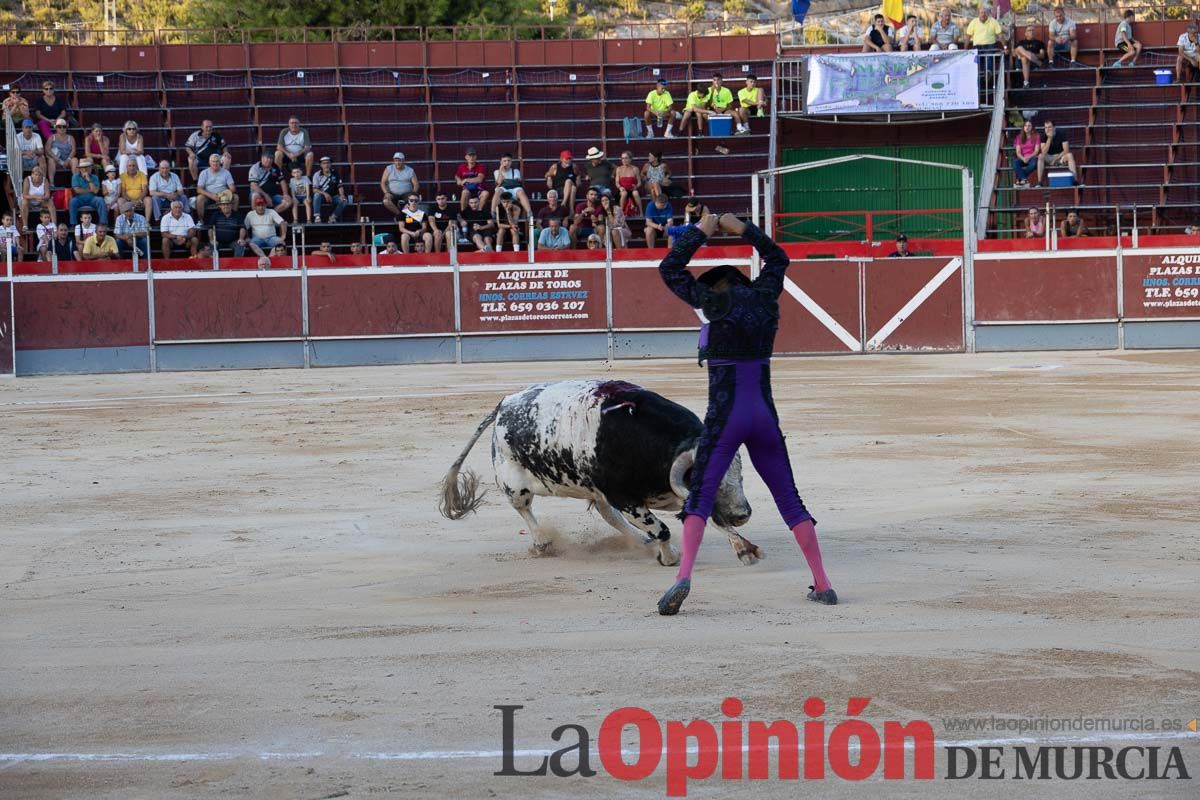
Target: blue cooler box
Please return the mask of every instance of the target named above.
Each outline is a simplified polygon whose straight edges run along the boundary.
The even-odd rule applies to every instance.
[[[729,136],[733,134],[732,117],[729,115],[710,115],[708,125],[710,136]]]
[[[1155,69],[1154,73],[1157,85],[1169,85],[1172,81],[1172,71],[1169,69]]]
[[[1051,188],[1069,188],[1074,186],[1074,179],[1070,171],[1049,171],[1047,177],[1047,185]]]

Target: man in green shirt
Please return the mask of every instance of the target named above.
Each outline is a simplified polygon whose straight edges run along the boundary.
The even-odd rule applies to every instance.
[[[682,133],[688,125],[689,120],[694,117],[696,121],[696,132],[699,136],[703,131],[703,124],[710,112],[709,108],[711,100],[711,89],[705,85],[701,85],[695,90],[689,93],[679,126]]]
[[[652,120],[656,119],[659,126],[665,126],[664,138],[674,138],[672,131],[673,120],[677,115],[673,108],[673,98],[666,88],[667,82],[664,78],[657,79],[655,88],[646,95],[646,107],[643,118],[646,128],[646,138],[650,139],[654,137]]]
[[[757,86],[757,77],[753,74],[747,74],[745,81],[745,87],[738,92],[739,107],[734,109],[734,115],[737,120],[737,134],[748,134],[750,130],[749,121],[752,111],[756,111],[758,116],[763,116],[766,103],[762,89]]]
[[[714,73],[710,92],[711,96],[711,104],[713,113],[722,114],[727,113],[729,108],[733,102],[733,95],[730,89],[723,86],[722,77],[719,73]]]

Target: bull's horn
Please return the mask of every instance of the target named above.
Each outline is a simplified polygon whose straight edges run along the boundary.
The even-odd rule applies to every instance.
[[[689,490],[684,481],[684,475],[693,464],[695,460],[695,450],[689,450],[682,453],[675,459],[670,472],[669,482],[673,492],[682,499],[686,500]]]

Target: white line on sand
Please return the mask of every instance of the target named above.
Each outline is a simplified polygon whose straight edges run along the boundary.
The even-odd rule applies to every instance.
[[[0,753],[0,764],[29,762],[33,763],[56,762],[76,763],[99,762],[220,762],[252,759],[266,761],[326,758],[372,761],[431,761],[500,758],[505,754],[499,750],[435,750],[431,751],[359,751],[337,752],[310,751],[290,752],[258,751],[232,751],[157,753],[135,752],[86,753],[63,752],[43,753]],[[1117,745],[1128,742],[1172,741],[1190,739],[1200,744],[1200,735],[1187,731],[1078,736],[1039,737],[1035,736],[970,740],[937,740],[936,748],[1023,745],[1075,745],[1102,744]],[[518,758],[550,756],[556,750],[517,750],[512,754]],[[639,751],[623,749],[623,755],[630,757],[638,755]],[[777,743],[773,743],[767,750],[778,750]],[[696,753],[698,748],[689,746],[688,753]],[[912,743],[906,741],[906,749],[912,750]],[[750,749],[744,745],[743,753]]]

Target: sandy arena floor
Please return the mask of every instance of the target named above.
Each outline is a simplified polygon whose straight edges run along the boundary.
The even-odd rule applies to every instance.
[[[869,696],[868,721],[928,719],[941,740],[1011,738],[1013,733],[950,734],[942,720],[955,715],[1191,719],[1200,715],[1200,560],[1197,496],[1200,352],[781,359],[775,363],[775,394],[802,493],[819,520],[826,563],[843,603],[831,609],[803,600],[810,574],[759,478],[747,468],[746,489],[756,513],[744,532],[768,554],[756,567],[740,566],[719,533],[710,531],[700,557],[693,595],[677,618],[659,618],[653,604],[674,575],[574,501],[538,500],[534,512],[558,530],[559,557],[532,558],[521,520],[494,491],[477,517],[450,523],[437,514],[435,486],[477,423],[501,396],[532,382],[565,377],[618,376],[659,391],[703,413],[705,376],[692,362],[556,363],[43,378],[0,381],[0,528],[0,779],[2,798],[663,797],[663,772],[631,785],[608,778],[501,778],[496,755],[448,758],[447,751],[494,752],[502,745],[498,704],[518,703],[517,748],[547,749],[554,726],[579,722],[595,735],[609,710],[638,704],[667,719],[720,718],[721,698],[740,696],[748,719],[803,721],[802,700],[823,697],[830,727],[842,719],[847,696]],[[690,797],[1200,797],[1200,734],[1168,742],[1183,748],[1192,781],[944,781],[941,750],[934,782],[692,783]],[[482,473],[490,468],[486,438],[467,462]]]

